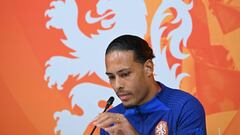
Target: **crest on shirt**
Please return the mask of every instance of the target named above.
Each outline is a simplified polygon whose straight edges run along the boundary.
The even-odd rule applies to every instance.
[[[157,125],[155,129],[155,135],[168,135],[168,129],[167,122],[165,121],[160,121]]]

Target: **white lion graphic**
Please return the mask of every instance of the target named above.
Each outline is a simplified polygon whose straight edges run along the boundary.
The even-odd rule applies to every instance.
[[[85,17],[86,22],[90,24],[101,23],[103,30],[98,30],[98,34],[92,35],[89,37],[84,34],[78,26],[78,9],[85,5],[77,5],[76,0],[55,0],[50,3],[51,8],[46,10],[45,15],[51,18],[46,24],[47,29],[51,27],[63,30],[66,38],[65,40],[61,39],[62,43],[74,51],[70,54],[75,58],[70,58],[62,56],[52,56],[46,63],[46,70],[44,78],[48,81],[48,85],[50,88],[55,84],[59,90],[63,90],[63,84],[67,81],[69,76],[78,76],[79,79],[87,74],[96,73],[98,77],[107,82],[107,78],[105,74],[104,59],[105,50],[110,41],[119,36],[125,34],[137,35],[143,38],[146,34],[147,30],[147,24],[146,20],[147,12],[146,6],[143,0],[99,0],[96,5],[96,12],[101,16],[96,18],[91,16],[93,11],[90,9],[86,12]],[[166,55],[166,47],[162,51],[160,48],[160,39],[165,29],[164,27],[159,27],[162,22],[169,14],[165,12],[168,8],[175,8],[178,14],[172,23],[183,22],[180,26],[169,33],[168,38],[171,38],[170,51],[177,59],[185,59],[187,55],[180,52],[179,49],[180,42],[183,41],[184,45],[187,46],[187,40],[191,32],[191,18],[189,14],[192,4],[187,4],[180,0],[171,1],[167,0],[163,0],[153,18],[151,26],[151,41],[156,57],[156,74],[160,74],[156,78],[160,81],[172,87],[178,88],[182,78],[187,75],[183,73],[177,76],[176,75],[176,69],[180,65],[176,63],[172,68],[168,66]],[[72,107],[76,105],[80,107],[84,110],[84,115],[82,116],[73,115],[70,110],[66,110],[59,111],[54,114],[55,119],[57,119],[57,126],[55,129],[55,133],[59,132],[63,135],[72,135],[83,134],[88,124],[101,110],[96,103],[100,100],[106,100],[111,95],[116,97],[115,105],[121,103],[112,90],[99,84],[87,83],[79,83],[71,91],[69,95],[71,98]],[[107,18],[110,16],[114,16],[111,18]],[[185,33],[182,32],[184,29]]]

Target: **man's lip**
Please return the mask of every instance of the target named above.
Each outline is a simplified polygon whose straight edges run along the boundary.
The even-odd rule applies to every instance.
[[[130,93],[121,93],[117,94],[119,98],[123,101],[125,101],[129,99],[131,95]]]

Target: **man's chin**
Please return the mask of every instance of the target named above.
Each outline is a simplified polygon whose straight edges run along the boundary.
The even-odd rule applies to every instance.
[[[122,102],[124,107],[127,108],[132,108],[136,106],[136,104],[124,102]]]

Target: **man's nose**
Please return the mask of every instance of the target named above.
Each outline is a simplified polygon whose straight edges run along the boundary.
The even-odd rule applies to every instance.
[[[123,87],[123,82],[121,78],[120,77],[116,77],[115,83],[115,87],[117,91],[121,90]]]

